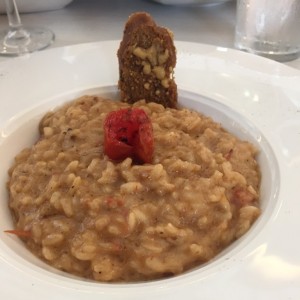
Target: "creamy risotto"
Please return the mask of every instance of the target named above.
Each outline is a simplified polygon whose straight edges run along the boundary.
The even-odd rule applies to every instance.
[[[259,203],[260,171],[255,157],[257,150],[248,142],[239,140],[207,116],[185,109],[166,109],[158,104],[140,101],[132,105],[144,110],[152,122],[154,137],[154,151],[152,164],[135,164],[130,157],[116,162],[109,159],[103,152],[103,122],[108,113],[131,105],[92,96],[84,96],[44,116],[40,123],[40,137],[34,145],[18,154],[9,172],[9,204],[15,220],[15,233],[22,237],[28,248],[36,255],[54,267],[79,276],[99,281],[118,282],[129,282],[155,279],[178,274],[210,260],[231,243],[245,233],[260,214]]]

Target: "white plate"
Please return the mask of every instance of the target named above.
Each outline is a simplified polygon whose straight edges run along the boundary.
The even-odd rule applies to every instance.
[[[182,6],[187,5],[200,5],[198,6],[205,5],[215,5],[227,2],[232,0],[151,0],[165,5],[178,5]]]
[[[213,261],[191,272],[174,278],[142,284],[105,284],[86,281],[64,275],[46,266],[28,253],[18,239],[2,232],[12,224],[8,211],[5,189],[6,171],[16,153],[23,147],[33,142],[34,137],[29,134],[35,129],[41,114],[61,103],[84,93],[116,93],[111,88],[118,80],[117,50],[119,42],[109,41],[47,50],[33,55],[10,60],[0,64],[0,162],[2,172],[0,176],[0,282],[2,298],[15,300],[23,298],[30,299],[94,299],[165,299],[169,297],[175,300],[187,298],[192,299],[300,299],[300,241],[299,237],[300,219],[299,181],[300,173],[300,75],[298,71],[267,59],[224,48],[176,41],[178,53],[176,76],[182,104],[205,111],[233,131],[250,139],[260,147],[262,153],[259,158],[263,166],[263,215],[245,236]]]
[[[16,1],[18,6],[18,11],[21,13],[28,13],[37,12],[60,9],[70,4],[73,0],[50,0],[52,1],[46,0],[37,0],[39,1],[33,0],[23,0],[19,1]],[[0,13],[6,13],[6,10],[5,1],[0,1]]]

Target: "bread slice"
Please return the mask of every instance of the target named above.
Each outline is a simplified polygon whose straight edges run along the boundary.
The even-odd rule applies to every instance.
[[[156,102],[168,107],[176,107],[177,103],[177,86],[174,80],[173,74],[176,63],[176,50],[173,41],[173,35],[168,29],[157,26],[151,16],[144,12],[139,12],[131,15],[125,25],[124,34],[117,53],[119,62],[119,80],[118,85],[121,95],[121,101],[132,103],[145,98],[146,102]]]

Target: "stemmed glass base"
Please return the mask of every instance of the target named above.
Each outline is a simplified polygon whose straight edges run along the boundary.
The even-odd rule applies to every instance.
[[[41,50],[49,46],[54,40],[54,36],[53,32],[48,29],[42,28],[32,28],[22,26],[18,28],[10,28],[8,31],[0,32],[0,55],[14,56],[18,56],[26,53],[30,53],[36,51]]]
[[[4,32],[0,32],[0,55],[13,56],[17,56],[36,51],[41,50],[45,48],[51,44],[54,40],[54,34],[49,29],[37,28],[33,28],[23,27],[18,10],[16,0],[5,0],[6,9],[8,20],[9,25],[8,29]]]

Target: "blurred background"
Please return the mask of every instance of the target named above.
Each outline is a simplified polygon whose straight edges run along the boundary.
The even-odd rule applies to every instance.
[[[113,40],[121,38],[124,24],[130,14],[135,11],[147,11],[152,15],[158,24],[168,27],[173,31],[176,40],[196,42],[209,44],[233,48],[234,31],[235,21],[235,8],[236,2],[232,0],[197,0],[200,1],[209,1],[209,4],[189,4],[195,0],[157,0],[155,1],[147,0],[62,0],[18,0],[19,7],[23,24],[35,26],[37,25],[47,27],[52,29],[56,36],[55,42],[50,47],[57,47],[81,43],[92,42],[103,40]],[[4,0],[0,0],[0,29],[7,28],[7,19],[5,13]],[[158,2],[169,3],[174,1],[178,4],[180,2],[187,5],[165,5]],[[221,1],[221,4],[216,4],[215,1]]]

